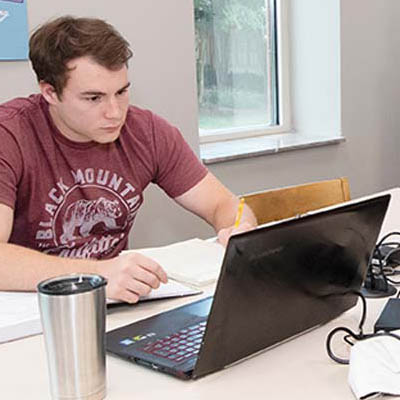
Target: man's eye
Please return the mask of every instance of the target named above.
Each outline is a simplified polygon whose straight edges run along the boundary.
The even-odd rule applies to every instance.
[[[84,99],[88,100],[86,101],[92,102],[96,102],[100,100],[100,96],[91,96]]]
[[[127,93],[128,89],[123,89],[125,90],[122,90],[118,92],[117,91],[117,95],[122,95],[126,93]]]

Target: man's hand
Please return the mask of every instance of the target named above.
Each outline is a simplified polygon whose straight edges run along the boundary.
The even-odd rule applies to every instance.
[[[166,273],[158,263],[151,259],[139,253],[132,252],[128,254],[124,254],[109,260],[98,261],[98,273],[108,280],[108,284],[106,288],[106,294],[108,298],[124,301],[128,303],[134,303],[138,302],[140,296],[148,295],[152,289],[157,289],[161,283],[167,283],[167,277]]]
[[[254,225],[248,222],[244,222],[237,227],[232,226],[230,227],[221,229],[218,233],[218,242],[222,244],[225,248],[226,247],[230,236],[240,233],[241,233],[254,229]]]

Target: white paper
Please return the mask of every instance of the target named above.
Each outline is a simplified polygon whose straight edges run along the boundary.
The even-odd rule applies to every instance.
[[[13,340],[24,337],[38,334],[42,332],[42,328],[38,304],[38,296],[36,292],[0,292],[0,343]],[[202,291],[190,288],[172,280],[166,284],[162,284],[158,289],[152,290],[149,295],[141,297],[140,301],[182,296],[198,294]],[[122,302],[111,299],[107,299],[107,304],[121,303]]]
[[[37,334],[42,332],[37,297],[37,293],[29,292],[0,292],[0,343],[18,338]]]
[[[140,297],[140,301],[152,300],[157,299],[176,297],[186,296],[190,295],[199,294],[203,292],[200,290],[191,288],[173,280],[169,280],[167,284],[161,284],[159,288],[151,291],[149,295],[143,296]],[[112,304],[121,303],[120,301],[112,299],[107,299],[107,304]]]

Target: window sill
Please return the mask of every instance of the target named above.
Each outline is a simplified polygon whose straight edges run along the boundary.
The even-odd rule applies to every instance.
[[[338,133],[336,136],[328,135],[313,136],[300,133],[286,133],[288,134],[270,135],[211,143],[200,144],[200,155],[204,164],[210,164],[245,158],[249,158],[263,155],[274,154],[286,151],[316,147],[344,142],[346,139]]]

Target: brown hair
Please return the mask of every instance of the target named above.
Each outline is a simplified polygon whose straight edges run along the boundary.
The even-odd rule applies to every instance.
[[[132,55],[129,44],[111,25],[100,19],[90,18],[76,18],[69,16],[64,16],[44,24],[35,31],[29,40],[29,57],[38,80],[52,84],[59,98],[67,83],[69,70],[67,63],[76,58],[87,56],[91,57],[94,61],[110,70],[117,70],[127,63]]]

